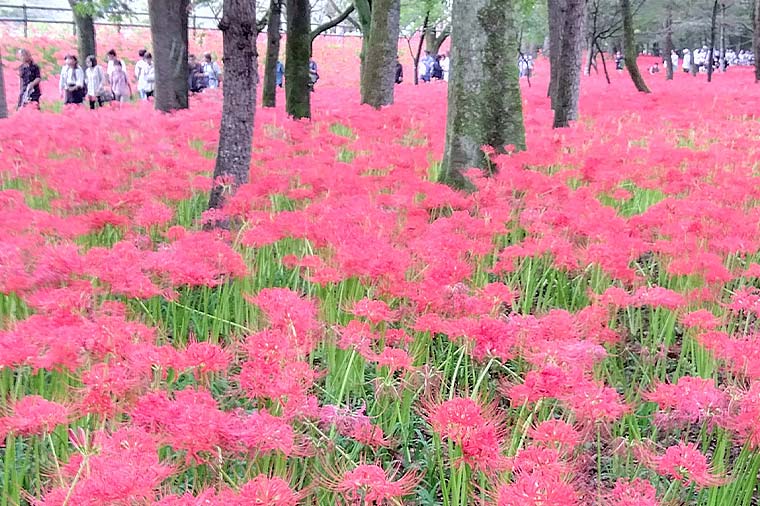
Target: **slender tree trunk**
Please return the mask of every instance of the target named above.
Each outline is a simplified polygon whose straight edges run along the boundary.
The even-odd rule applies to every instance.
[[[593,66],[595,57],[595,52],[593,36],[589,36],[587,43],[586,63],[584,67],[584,75],[590,75],[592,66]]]
[[[431,54],[435,55],[440,54],[440,51],[443,44],[450,35],[451,29],[447,25],[437,36],[433,42],[431,49]]]
[[[79,64],[83,66],[88,55],[97,55],[96,48],[96,39],[94,22],[88,5],[81,0],[68,0],[72,10],[76,28],[78,51]]]
[[[604,55],[604,51],[601,48],[599,44],[598,39],[595,44],[597,49],[598,53],[601,57],[605,78],[609,86],[610,83],[611,85],[611,80],[609,74],[606,64],[606,60]]]
[[[224,65],[223,108],[217,157],[214,173],[214,182],[208,208],[220,209],[226,200],[240,185],[248,182],[249,176],[258,76],[256,38],[255,0],[224,0],[222,17],[219,27],[223,35],[223,57]]]
[[[752,14],[753,35],[752,38],[752,49],[755,56],[755,83],[760,82],[760,0],[754,0]]]
[[[370,0],[354,0],[354,3],[361,28],[362,36],[362,43],[360,55],[360,82],[362,82],[364,77],[366,53],[371,27],[371,4]]]
[[[153,48],[153,58],[155,69],[155,108],[164,112],[188,108],[188,10],[189,0],[149,0],[149,10]]]
[[[561,53],[556,80],[557,85],[555,99],[553,128],[567,127],[570,121],[576,120],[578,116],[578,104],[579,100],[582,59],[583,28],[585,0],[566,0],[562,38]]]
[[[551,99],[551,104],[553,110],[556,104],[556,92],[558,80],[558,75],[562,53],[562,41],[564,22],[565,0],[547,0],[549,27],[548,33],[549,41],[550,77],[548,95]]]
[[[281,37],[280,32],[282,0],[271,0],[269,11],[269,15],[267,31],[267,49],[264,74],[263,95],[262,99],[264,107],[276,107],[276,69],[279,58]]]
[[[471,185],[462,173],[466,168],[479,167],[494,172],[480,147],[486,145],[491,146],[499,153],[503,153],[508,144],[519,150],[525,149],[525,135],[519,79],[515,61],[518,53],[514,20],[515,0],[454,0],[452,11],[452,64],[448,94],[448,108],[446,142],[441,175],[442,181],[455,187],[467,188]]]
[[[665,42],[664,46],[666,69],[666,80],[673,80],[675,71],[672,61],[672,52],[674,51],[673,34],[673,22],[672,11],[673,7],[672,2],[669,2],[667,8]]]
[[[4,75],[4,66],[1,51],[0,54],[0,119],[8,118],[8,112],[6,92],[5,86]]]
[[[623,18],[624,52],[625,64],[635,86],[638,91],[646,93],[651,93],[645,82],[639,70],[637,62],[637,51],[635,39],[632,8],[631,10],[630,0],[620,0],[621,13]]]
[[[310,21],[310,5],[309,0],[287,0],[286,68],[285,72],[286,82],[286,109],[288,114],[296,119],[311,118],[309,82],[309,62],[311,54]]]
[[[398,43],[400,24],[400,0],[374,0],[372,10],[371,25],[365,63],[365,70],[362,76],[361,89],[361,102],[372,106],[376,108],[393,103],[395,83],[395,67],[398,50]]]
[[[424,32],[425,50],[434,55],[438,53],[434,52],[436,43],[437,33],[435,26],[429,26]]]
[[[716,39],[717,23],[717,19],[719,4],[718,0],[714,0],[711,19],[710,38],[710,46],[708,54],[707,69],[707,78],[708,82],[712,81],[713,70],[714,66],[714,50]]]
[[[411,55],[413,59],[413,68],[414,72],[413,81],[415,85],[419,85],[419,64],[421,56],[422,50],[423,45],[426,39],[425,34],[426,33],[429,21],[429,10],[424,19],[420,38],[418,42],[416,53],[412,52],[411,42],[408,38],[408,42]]]
[[[727,67],[726,54],[726,23],[725,19],[726,13],[726,7],[725,3],[721,3],[721,13],[720,36],[720,68],[721,72],[725,72]]]

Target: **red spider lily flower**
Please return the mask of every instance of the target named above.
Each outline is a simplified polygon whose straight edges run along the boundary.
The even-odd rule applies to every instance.
[[[374,300],[365,298],[355,302],[351,310],[354,315],[366,318],[368,320],[375,325],[381,322],[391,322],[396,321],[398,317],[398,313],[391,310],[385,302],[380,300]]]
[[[46,433],[51,432],[56,426],[68,423],[70,417],[69,408],[61,404],[47,400],[37,395],[28,395],[14,402],[11,407],[12,414],[0,419],[0,427],[4,427],[5,430],[23,435]]]
[[[617,480],[613,489],[604,498],[604,506],[661,506],[661,502],[656,498],[656,491],[653,485],[648,481],[637,478],[631,480],[621,479]]]
[[[708,422],[712,424],[726,414],[729,406],[729,397],[726,392],[716,387],[714,379],[708,379],[684,376],[678,379],[677,384],[658,383],[651,392],[644,395],[645,400],[657,403],[662,412],[656,416],[656,420],[668,423],[687,424]]]
[[[366,506],[387,504],[390,500],[398,500],[413,493],[421,478],[420,474],[415,471],[409,471],[398,478],[399,469],[396,468],[388,472],[378,465],[372,464],[360,464],[355,468],[346,472],[341,475],[336,472],[323,477],[322,482],[325,487],[346,497],[349,501]]]
[[[701,488],[717,486],[726,483],[727,479],[712,473],[706,456],[700,452],[695,444],[682,442],[677,445],[668,447],[662,455],[657,454],[642,446],[637,448],[636,450],[642,462],[662,475],[674,478],[687,484],[692,483]]]
[[[532,438],[535,444],[540,445],[544,445],[549,448],[554,448],[562,454],[571,453],[582,442],[582,434],[571,425],[561,420],[547,420],[528,430],[528,436]]]

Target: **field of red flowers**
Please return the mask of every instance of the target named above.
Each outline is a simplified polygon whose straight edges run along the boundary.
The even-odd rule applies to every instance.
[[[396,104],[379,112],[357,105],[356,44],[326,40],[316,47],[325,77],[314,94],[313,122],[290,122],[281,108],[257,111],[251,183],[240,189],[227,208],[243,225],[232,233],[203,231],[220,113],[219,95],[195,97],[190,110],[166,117],[142,103],[115,110],[23,111],[0,123],[0,506],[53,506],[349,505],[648,506],[660,505],[747,506],[757,504],[760,461],[760,179],[760,90],[741,68],[716,76],[712,84],[679,73],[674,82],[649,77],[653,95],[636,94],[626,75],[584,77],[579,124],[553,132],[543,66],[524,91],[528,152],[492,158],[500,172],[488,180],[472,174],[479,191],[464,195],[434,183],[443,147],[446,85],[398,86]],[[35,39],[31,44],[40,61],[70,51],[69,41]],[[128,55],[140,39],[103,42]],[[3,54],[20,41],[4,39]]]

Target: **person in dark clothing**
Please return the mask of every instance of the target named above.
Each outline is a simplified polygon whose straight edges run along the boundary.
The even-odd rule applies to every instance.
[[[431,75],[432,78],[438,80],[442,80],[444,76],[441,64],[442,55],[437,55],[433,64]]]
[[[34,104],[38,109],[41,93],[40,87],[41,77],[40,67],[34,62],[29,51],[21,48],[18,52],[18,59],[23,62],[19,70],[20,84],[19,97],[17,107],[19,109],[29,104]]]
[[[188,59],[188,85],[190,93],[198,93],[207,87],[205,81],[205,75],[202,66],[196,59],[195,55],[191,54]]]
[[[396,84],[401,84],[403,81],[403,67],[398,58],[397,56],[396,60],[395,81]]]

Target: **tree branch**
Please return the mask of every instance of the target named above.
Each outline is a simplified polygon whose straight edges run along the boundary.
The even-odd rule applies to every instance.
[[[345,21],[349,16],[355,9],[355,6],[352,2],[340,15],[333,19],[317,27],[311,32],[310,37],[312,42],[321,34]]]

